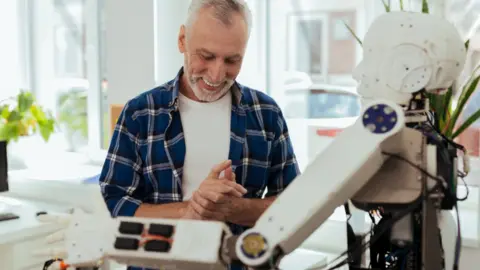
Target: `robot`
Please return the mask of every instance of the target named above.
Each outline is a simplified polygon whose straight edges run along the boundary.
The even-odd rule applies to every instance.
[[[63,229],[47,239],[52,246],[45,251],[51,256],[63,258],[50,267],[60,269],[98,266],[103,259],[113,260],[122,264],[159,269],[194,269],[225,270],[227,264],[238,261],[252,269],[276,269],[281,259],[298,247],[339,207],[348,202],[365,211],[380,210],[385,218],[383,224],[379,224],[367,244],[364,239],[349,248],[345,259],[331,269],[348,263],[351,269],[365,269],[351,258],[352,249],[365,249],[368,243],[372,254],[381,256],[370,256],[379,269],[385,269],[387,255],[408,249],[401,261],[390,262],[394,269],[456,269],[458,265],[458,244],[460,233],[449,211],[456,206],[457,152],[458,145],[439,135],[431,118],[427,94],[441,94],[452,85],[463,69],[466,56],[466,48],[455,27],[443,18],[421,13],[391,12],[378,17],[369,28],[363,43],[363,59],[354,72],[354,77],[359,83],[358,92],[363,99],[363,109],[356,123],[347,128],[320,154],[307,167],[261,216],[254,227],[236,237],[223,222],[125,217],[111,218],[106,208],[98,213],[86,213],[77,208],[70,216],[38,216],[41,221],[61,223]],[[386,231],[388,236],[383,238],[387,251],[380,252],[375,243]],[[53,242],[60,241],[59,249],[53,248]]]

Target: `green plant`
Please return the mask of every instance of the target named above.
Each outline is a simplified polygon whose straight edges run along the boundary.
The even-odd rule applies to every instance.
[[[17,96],[0,101],[0,140],[9,142],[12,141],[18,141],[19,138],[23,136],[28,136],[33,134],[39,132],[42,137],[47,142],[55,129],[55,121],[50,112],[43,109],[36,101],[35,97],[29,91],[21,90]]]
[[[78,131],[83,138],[87,138],[88,134],[87,104],[87,97],[86,92],[81,90],[72,89],[60,95],[58,100],[59,106],[59,122],[65,125],[68,136],[71,136]]]
[[[443,95],[432,94],[428,94],[431,109],[435,114],[435,121],[438,125],[438,127],[442,134],[451,139],[454,139],[480,118],[480,109],[479,109],[467,118],[462,124],[458,125],[457,123],[469,99],[477,87],[480,79],[480,75],[476,73],[480,67],[479,65],[469,76],[465,84],[460,87],[461,92],[458,98],[457,102],[453,102],[455,97],[453,95],[455,84],[450,87]],[[422,0],[422,5],[421,12],[429,14],[429,5],[427,0]],[[362,41],[355,33],[351,27],[345,24],[348,29],[358,42],[362,46]],[[390,2],[388,3],[382,0],[386,12],[391,12],[391,7]],[[399,0],[400,10],[404,10],[403,0]],[[468,51],[469,40],[465,41],[465,47]]]

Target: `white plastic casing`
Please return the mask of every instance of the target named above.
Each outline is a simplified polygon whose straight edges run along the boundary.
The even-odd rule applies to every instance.
[[[107,258],[115,260],[119,263],[134,266],[158,269],[186,270],[190,269],[207,270],[225,270],[227,268],[221,255],[222,247],[224,243],[224,237],[231,235],[229,229],[224,223],[220,222],[185,220],[163,219],[145,219],[126,217],[120,217],[115,220],[116,224],[114,229],[119,228],[120,222],[124,221],[142,223],[147,231],[151,224],[162,224],[173,225],[175,231],[172,237],[173,241],[169,252],[159,252],[145,251],[142,247],[135,251],[114,249],[112,241],[112,249],[109,249],[105,254]],[[117,233],[116,236],[127,237],[133,237],[140,240],[141,236],[124,235]]]
[[[371,100],[379,98],[391,100],[399,104],[408,104],[411,98],[411,93],[424,89],[428,91],[447,90],[462,72],[465,63],[466,53],[464,42],[455,27],[445,18],[417,12],[409,12],[398,11],[387,13],[377,17],[368,30],[364,38],[362,46],[363,50],[363,59],[355,69],[352,76],[359,82],[358,91],[362,98]]]

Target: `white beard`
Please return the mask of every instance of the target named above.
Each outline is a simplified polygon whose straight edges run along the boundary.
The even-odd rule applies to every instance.
[[[203,79],[202,76],[194,76],[196,75],[189,77],[188,82],[194,94],[200,101],[207,102],[212,102],[217,100],[224,96],[230,89],[234,82],[234,80],[228,79],[224,82],[224,86],[218,90],[214,91],[207,90],[202,88],[197,84],[198,80]]]

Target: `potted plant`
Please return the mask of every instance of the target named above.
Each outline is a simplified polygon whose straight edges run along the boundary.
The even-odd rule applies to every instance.
[[[58,101],[59,109],[58,121],[65,133],[66,138],[69,145],[69,150],[72,151],[78,150],[79,146],[86,144],[88,136],[87,92],[83,89],[77,88],[73,88],[60,94]]]
[[[29,91],[21,90],[18,95],[0,101],[0,141],[6,141],[8,146],[8,150],[9,168],[19,168],[23,162],[21,157],[12,146],[17,143],[20,139],[37,133],[40,134],[44,141],[47,142],[55,129],[55,121],[51,114],[40,106],[36,101],[35,97]]]
[[[480,78],[480,74],[478,74],[479,66],[477,66],[468,77],[465,83],[460,86],[460,93],[456,101],[453,95],[454,91],[454,87],[459,87],[457,84],[452,85],[445,94],[441,95],[431,94],[428,95],[431,109],[435,114],[435,122],[437,125],[440,132],[446,137],[452,140],[456,140],[474,123],[480,118],[480,108],[475,111],[466,117],[466,120],[459,124],[459,119],[464,112],[467,102],[477,88]],[[427,0],[422,0],[422,13],[429,13],[429,6]],[[348,29],[360,45],[362,45],[362,41],[360,39],[355,33],[352,28],[345,24]],[[386,12],[390,12],[392,7],[383,0],[382,1]],[[476,152],[479,150],[468,146],[466,147],[469,153]],[[403,10],[403,0],[399,0],[400,10]],[[469,47],[469,39],[464,43],[467,51]],[[477,143],[473,147],[478,147]]]

